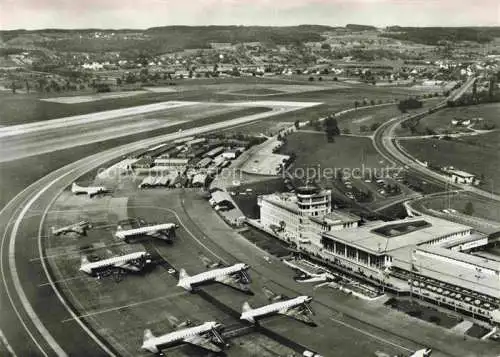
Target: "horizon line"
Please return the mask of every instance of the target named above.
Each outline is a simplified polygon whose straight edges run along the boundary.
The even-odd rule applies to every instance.
[[[219,25],[215,24],[193,25],[184,25],[180,24],[166,25],[155,25],[147,27],[132,27],[128,28],[98,27],[93,26],[85,27],[56,27],[34,28],[12,28],[4,29],[0,27],[0,32],[13,31],[38,31],[61,30],[69,31],[88,30],[119,31],[133,30],[142,31],[154,28],[183,27],[189,28],[204,27],[264,27],[281,28],[307,26],[316,26],[329,27],[333,29],[338,28],[345,28],[349,25],[373,27],[377,29],[381,29],[393,27],[410,28],[500,28],[500,25],[480,25],[476,24],[472,25],[438,26],[440,25],[414,26],[400,25],[396,24],[384,25],[376,25],[356,23],[348,23],[344,25],[331,25],[315,23],[300,23],[302,24],[288,25],[270,25],[234,24],[228,25],[230,24]]]

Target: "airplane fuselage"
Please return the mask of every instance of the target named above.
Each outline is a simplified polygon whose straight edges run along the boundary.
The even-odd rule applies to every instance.
[[[249,269],[249,266],[243,263],[239,263],[232,266],[223,268],[219,268],[207,271],[196,275],[190,276],[181,276],[177,285],[184,288],[188,290],[192,290],[192,286],[211,281],[218,281],[219,279],[239,273],[244,272]]]
[[[142,235],[146,235],[152,233],[171,230],[177,228],[177,225],[173,223],[164,223],[166,224],[161,224],[143,227],[126,230],[119,230],[115,233],[115,237],[119,239],[125,239],[129,237],[133,237]]]
[[[94,262],[88,262],[82,264],[79,270],[91,275],[95,274],[96,272],[108,269],[113,267],[117,268],[121,268],[132,271],[140,271],[141,269],[140,265],[133,264],[146,259],[148,255],[146,252],[136,252],[125,255],[109,258]]]
[[[275,313],[284,313],[288,310],[310,302],[313,298],[306,296],[299,296],[292,299],[277,302],[257,308],[253,309],[249,309],[242,312],[240,319],[249,321],[250,322],[254,322],[256,318],[264,316]]]
[[[159,336],[152,336],[145,339],[142,346],[142,349],[155,353],[159,351],[159,347],[167,347],[184,343],[187,339],[207,333],[216,330],[221,326],[217,322],[211,321],[197,326],[188,328],[181,330],[172,332]]]

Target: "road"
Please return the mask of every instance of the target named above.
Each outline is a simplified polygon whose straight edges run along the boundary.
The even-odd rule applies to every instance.
[[[410,156],[399,147],[395,130],[402,122],[418,115],[394,118],[385,122],[376,130],[372,139],[375,148],[385,159],[396,167],[404,167],[410,174],[423,180],[443,186],[447,185],[451,188],[463,190],[480,197],[496,201],[500,201],[500,196],[480,189],[476,187],[468,185],[455,183],[451,183],[449,178],[430,169],[416,162],[415,158]],[[471,78],[459,89],[448,98],[456,100],[467,91],[470,86],[474,83],[475,78]],[[443,108],[447,105],[444,101],[436,107]]]
[[[81,330],[84,326],[77,321],[61,326],[60,321],[72,318],[73,311],[65,303],[58,293],[45,266],[43,259],[32,260],[32,258],[43,254],[41,245],[40,222],[46,209],[59,193],[83,174],[127,153],[167,141],[217,130],[261,119],[258,114],[168,134],[120,146],[85,158],[65,166],[53,172],[34,183],[14,197],[0,212],[0,268],[2,284],[0,291],[0,329],[16,356],[91,356],[114,355],[90,330],[88,334]],[[276,114],[299,109],[305,106],[284,106],[283,102],[274,112]],[[45,288],[41,291],[38,285],[44,284]]]

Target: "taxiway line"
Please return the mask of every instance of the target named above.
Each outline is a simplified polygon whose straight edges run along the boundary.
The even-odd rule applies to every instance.
[[[75,254],[78,254],[82,252],[86,252],[91,251],[108,248],[109,247],[113,247],[122,245],[126,245],[128,243],[123,242],[120,242],[116,243],[102,246],[87,248],[74,253],[64,253],[45,256],[36,257],[30,259],[30,262],[38,261],[61,257],[68,256]]]
[[[7,350],[13,357],[17,357],[16,353],[14,351],[8,342],[5,336],[2,331],[1,329],[0,332],[0,343],[1,341]]]
[[[64,299],[59,290],[56,286],[48,269],[46,261],[44,259],[40,259],[42,267],[46,276],[48,280],[48,283],[52,288],[59,300],[70,314],[72,318],[76,317],[75,312],[70,307],[65,299]],[[38,231],[38,244],[39,256],[40,258],[44,257],[44,252],[42,246],[42,238],[43,224],[48,213],[51,207],[58,197],[62,189],[58,194],[53,197],[47,206],[40,220]],[[111,357],[117,357],[83,322],[78,319],[76,321],[80,326],[97,345]]]
[[[330,316],[330,320],[363,334],[367,336],[377,340],[384,343],[398,348],[404,350],[408,352],[412,352],[412,350],[393,342],[381,337],[366,331],[358,328],[342,321],[336,319]]]
[[[62,320],[61,322],[64,323],[72,321],[76,319],[80,320],[80,319],[88,317],[102,314],[120,310],[128,308],[142,305],[161,300],[180,296],[188,294],[184,291],[179,291],[179,292],[150,299],[145,300],[132,303],[125,305],[115,307],[102,310],[75,316],[69,319]]]

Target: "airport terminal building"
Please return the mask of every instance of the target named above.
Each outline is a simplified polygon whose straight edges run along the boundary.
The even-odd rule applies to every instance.
[[[376,222],[365,225],[353,230],[346,230],[322,233],[322,255],[326,260],[387,283],[403,283],[412,293],[429,301],[500,323],[500,261],[494,260],[471,254],[470,251],[490,243],[487,236],[473,231],[470,227],[430,216],[420,216],[389,222]]]
[[[295,193],[276,193],[259,197],[258,202],[260,209],[260,223],[264,229],[271,230],[277,237],[295,245],[306,244],[312,244],[317,246],[321,246],[321,233],[326,232],[358,227],[360,218],[353,215],[337,212],[333,212],[331,208],[331,192],[328,190],[322,190],[315,187],[299,187]]]
[[[279,238],[295,246],[301,251],[314,256],[333,266],[337,266],[380,283],[391,286],[400,291],[406,291],[434,303],[471,314],[500,324],[500,261],[490,257],[486,258],[470,252],[493,242],[490,237],[474,231],[471,227],[430,216],[420,216],[387,222],[375,221],[360,225],[359,217],[341,212],[332,211],[331,206],[330,191],[306,187],[298,189],[296,193],[278,193],[259,197],[261,226]]]

